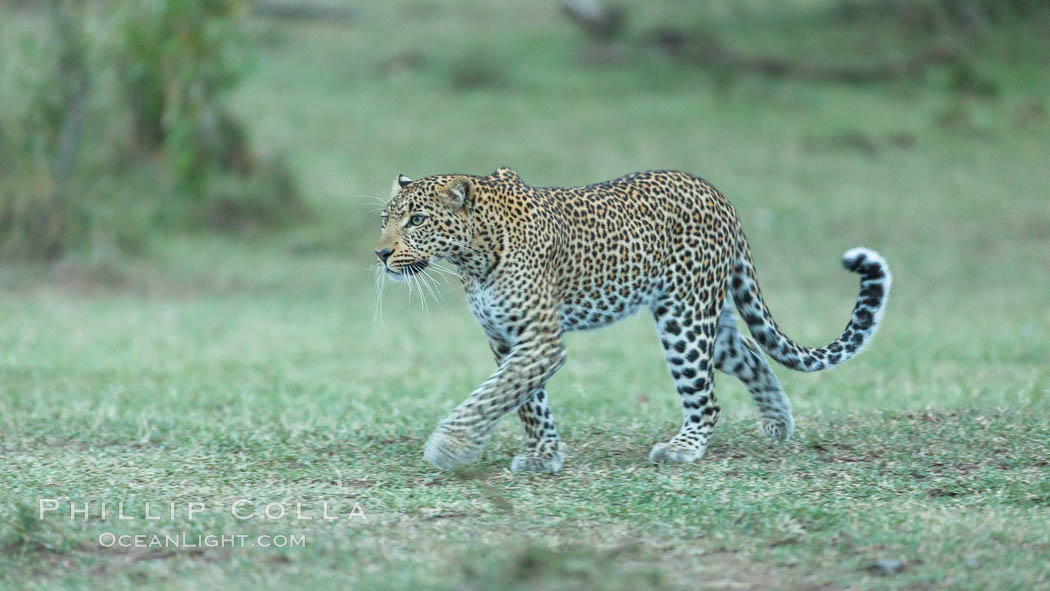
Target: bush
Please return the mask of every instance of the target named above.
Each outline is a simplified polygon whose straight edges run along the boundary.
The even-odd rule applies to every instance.
[[[148,151],[165,149],[178,182],[193,189],[201,189],[200,183],[216,168],[247,170],[245,135],[223,110],[221,95],[236,83],[240,69],[236,57],[236,32],[229,22],[243,2],[239,0],[147,0],[123,4],[117,15],[117,39],[113,55],[120,87],[130,111],[135,139],[139,148]]]
[[[0,116],[0,257],[55,258],[72,248],[91,247],[101,241],[126,251],[142,247],[151,232],[203,228],[279,227],[304,217],[293,179],[281,158],[254,154],[246,130],[228,111],[223,99],[242,76],[246,56],[237,27],[244,0],[148,0],[92,3],[53,0],[41,21],[44,32],[26,41],[14,57],[18,92]]]
[[[39,66],[20,70],[16,85],[26,90],[16,122],[14,138],[0,133],[0,154],[4,163],[0,186],[0,253],[6,256],[52,258],[61,253],[75,225],[68,189],[76,161],[77,146],[89,84],[89,74],[85,55],[87,44],[79,11],[70,4],[56,4],[50,23],[50,35],[45,43],[24,45],[24,61]]]

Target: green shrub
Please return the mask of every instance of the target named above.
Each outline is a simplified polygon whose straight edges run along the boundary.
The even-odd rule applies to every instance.
[[[51,176],[47,174],[27,175],[23,173],[17,179],[21,182],[16,183],[9,179],[0,184],[0,251],[4,258],[55,258],[64,250],[68,237],[69,225],[67,208],[56,200]]]
[[[69,189],[75,169],[78,143],[90,81],[87,62],[87,42],[80,10],[71,2],[54,2],[49,25],[49,36],[41,42],[23,44],[22,61],[30,66],[19,70],[16,85],[23,90],[23,102],[13,107],[16,111],[14,134],[0,133],[0,154],[4,163],[0,180],[0,255],[11,257],[54,258],[64,250],[67,240],[77,233]],[[8,126],[0,123],[0,130]]]
[[[305,213],[292,176],[281,158],[255,155],[245,128],[227,111],[224,99],[245,71],[246,55],[237,23],[247,3],[242,0],[148,0],[89,3],[55,0],[39,15],[39,31],[12,51],[17,91],[0,114],[0,258],[56,258],[70,249],[106,244],[128,252],[143,247],[152,232],[203,228],[236,229],[251,226],[277,227],[302,218]]]
[[[121,5],[116,17],[117,34],[113,57],[121,89],[131,114],[135,139],[142,150],[153,151],[164,148],[178,182],[198,191],[212,169],[230,168],[231,160],[244,161],[245,135],[223,110],[222,94],[235,85],[240,71],[237,62],[236,30],[230,21],[244,3],[240,0],[143,0]]]

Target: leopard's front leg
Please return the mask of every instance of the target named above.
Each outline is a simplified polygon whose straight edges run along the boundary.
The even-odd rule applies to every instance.
[[[517,343],[504,358],[496,372],[480,386],[446,418],[442,421],[425,443],[424,458],[439,469],[449,469],[469,462],[477,456],[500,418],[523,403],[549,379],[564,363],[565,355],[553,309],[545,308],[526,317]]]
[[[532,393],[518,408],[517,412],[526,432],[526,450],[512,459],[511,471],[554,473],[561,469],[564,459],[564,447],[559,438],[545,388],[540,388]],[[500,337],[490,338],[490,346],[497,364],[501,364],[504,358],[510,353],[512,346]]]
[[[518,414],[525,426],[528,439],[526,452],[514,456],[511,465],[511,471],[524,472],[556,473],[563,466],[565,448],[559,438],[550,409],[545,389],[536,391],[518,409]]]

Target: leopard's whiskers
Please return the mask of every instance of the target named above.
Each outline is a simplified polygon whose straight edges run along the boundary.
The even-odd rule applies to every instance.
[[[417,272],[409,276],[409,282],[416,290],[419,296],[421,304],[421,308],[425,315],[429,317],[430,313],[429,306],[421,285],[420,274]]]
[[[457,241],[449,241],[449,243],[453,245],[463,249],[473,254],[481,256],[481,253],[469,245],[465,243]]]
[[[377,262],[371,266],[375,273],[373,300],[373,321],[381,327],[385,327],[382,313],[383,299],[383,295],[386,279],[382,263]]]
[[[453,270],[438,264],[432,264],[430,267],[439,273],[438,277],[440,277],[443,281],[447,282],[445,275],[450,275],[462,280],[462,278],[457,272]]]
[[[443,297],[434,278],[427,269],[423,269],[420,273],[421,284],[428,290],[439,307],[443,308]]]

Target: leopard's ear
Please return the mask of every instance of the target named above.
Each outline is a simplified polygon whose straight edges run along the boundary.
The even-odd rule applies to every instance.
[[[493,172],[490,176],[499,179],[519,183],[523,182],[520,176],[512,169],[506,166],[502,166]]]
[[[392,186],[391,191],[391,197],[396,196],[400,190],[408,185],[414,181],[403,174],[398,174]]]
[[[463,176],[457,176],[450,181],[442,190],[452,201],[458,207],[462,207],[469,203],[473,197],[474,187],[469,177]]]

